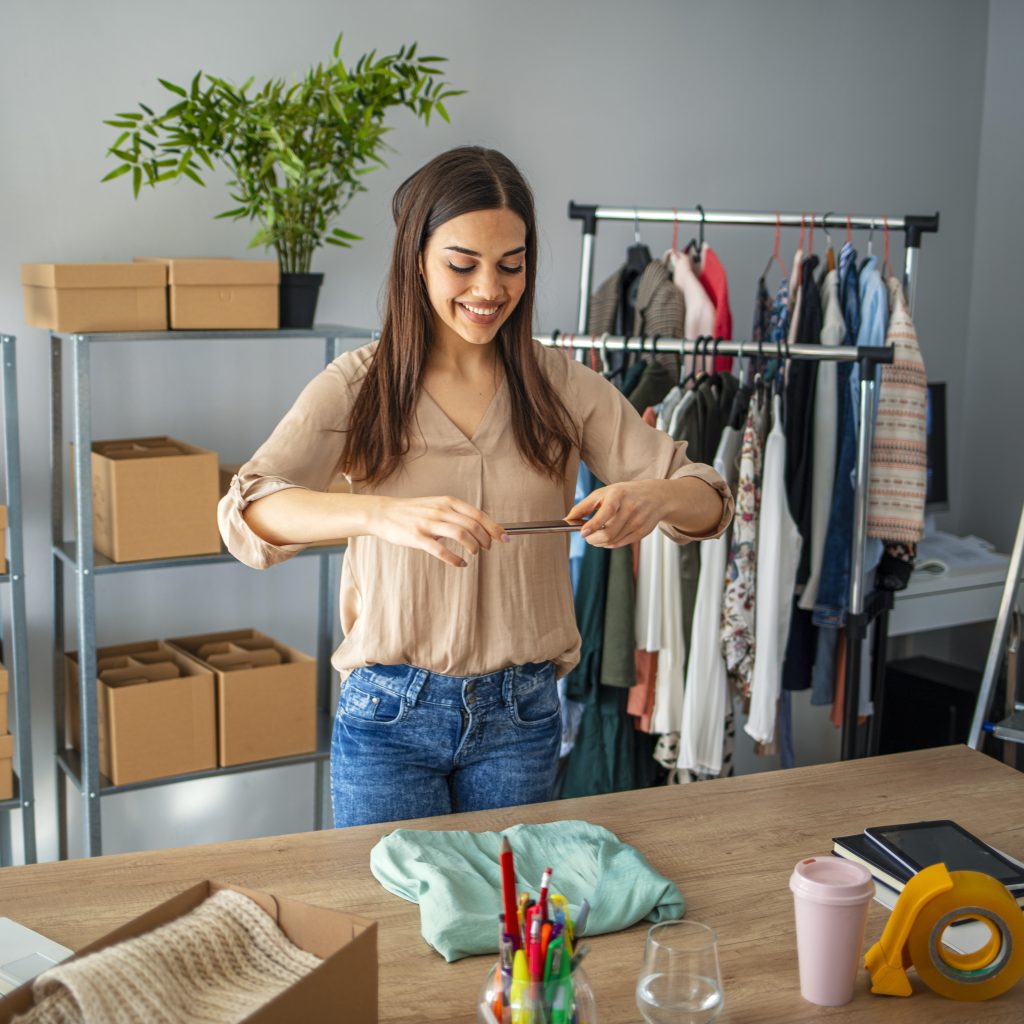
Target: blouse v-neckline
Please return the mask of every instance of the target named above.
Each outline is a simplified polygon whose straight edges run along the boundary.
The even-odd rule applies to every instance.
[[[441,405],[423,385],[420,389],[421,394],[426,397],[437,412],[443,425],[461,441],[476,447],[478,442],[493,416],[506,387],[506,379],[503,374],[502,379],[491,398],[480,419],[470,434],[465,433],[451,418]]]

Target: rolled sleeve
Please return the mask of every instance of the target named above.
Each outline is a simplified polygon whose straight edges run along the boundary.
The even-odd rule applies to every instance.
[[[341,355],[309,383],[270,436],[247,463],[241,467],[218,506],[218,525],[226,547],[240,561],[253,568],[262,569],[286,560],[305,549],[309,544],[299,543],[278,545],[268,542],[252,530],[242,514],[252,503],[278,491],[293,488],[325,492],[338,471],[354,390],[361,382],[363,369],[375,345]]]
[[[690,461],[686,455],[687,443],[674,441],[668,434],[647,424],[622,393],[602,377],[579,362],[566,362],[566,371],[570,376],[570,393],[574,394],[576,411],[579,417],[582,439],[582,458],[594,473],[607,484],[633,480],[654,479],[666,480],[695,475],[717,491],[722,501],[722,510],[715,528],[706,534],[694,536],[664,522],[658,526],[667,537],[679,544],[716,537],[726,529],[733,517],[734,501],[728,485],[711,466]]]
[[[265,540],[253,531],[246,522],[243,513],[252,501],[277,491],[297,486],[290,482],[268,478],[254,478],[248,488],[243,487],[240,475],[234,475],[228,491],[221,499],[218,506],[218,523],[221,535],[228,550],[242,563],[254,569],[263,569],[289,559],[306,548],[306,544],[275,545]]]
[[[668,538],[680,545],[693,541],[710,540],[719,536],[727,529],[734,515],[734,498],[726,482],[712,467],[706,464],[689,462],[671,475],[670,480],[691,475],[701,479],[717,491],[722,501],[722,511],[719,521],[711,531],[705,534],[688,534],[667,523],[660,523],[659,528]]]

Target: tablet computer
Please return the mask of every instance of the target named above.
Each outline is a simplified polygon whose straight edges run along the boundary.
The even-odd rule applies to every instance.
[[[1024,896],[1024,870],[952,820],[936,820],[895,825],[865,828],[865,835],[910,870],[916,872],[934,863],[944,863],[949,871],[965,870],[982,872],[995,878],[1003,884],[1016,896]]]

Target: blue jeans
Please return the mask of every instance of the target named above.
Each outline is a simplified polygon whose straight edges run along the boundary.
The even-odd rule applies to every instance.
[[[333,730],[331,754],[331,786],[335,827],[422,817],[552,800],[561,736],[560,706],[553,663],[520,665],[473,677],[449,676],[406,665],[375,665],[354,670],[343,685]]]

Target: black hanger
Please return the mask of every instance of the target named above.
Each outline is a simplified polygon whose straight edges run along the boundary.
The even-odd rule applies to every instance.
[[[701,203],[696,203],[696,209],[700,212],[701,218],[699,224],[698,235],[698,239],[691,239],[686,248],[694,253],[699,264],[702,253],[704,244],[705,211]]]
[[[634,244],[627,249],[626,260],[626,274],[640,274],[653,259],[647,246],[641,242],[640,235],[638,214],[634,221]]]

